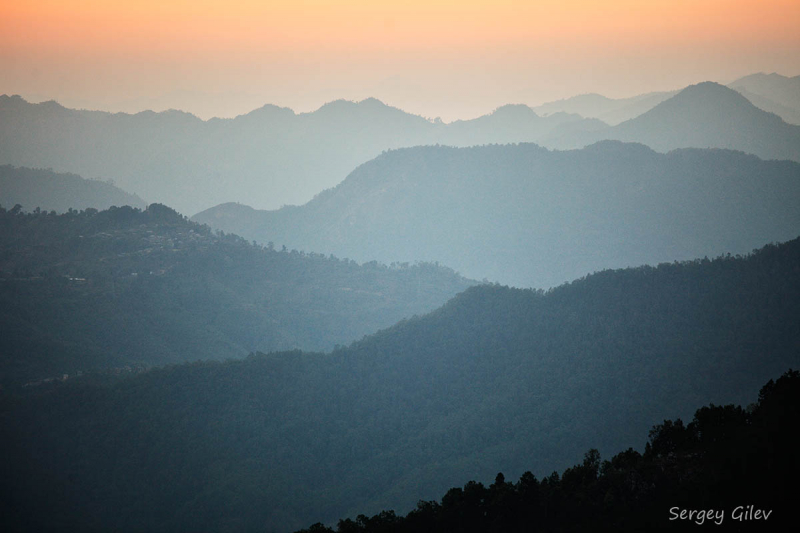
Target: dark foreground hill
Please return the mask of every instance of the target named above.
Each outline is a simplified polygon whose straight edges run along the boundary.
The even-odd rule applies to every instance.
[[[339,520],[336,529],[337,533],[396,533],[457,532],[464,533],[593,532],[685,531],[705,525],[719,531],[784,532],[796,526],[794,493],[800,462],[796,449],[796,425],[800,412],[800,373],[791,370],[776,381],[770,380],[761,390],[757,402],[747,407],[709,405],[698,410],[687,426],[681,419],[667,420],[652,429],[643,455],[631,448],[603,462],[596,449],[588,450],[582,462],[564,471],[561,476],[556,472],[540,480],[529,471],[512,484],[500,472],[490,486],[472,480],[461,488],[452,488],[438,501],[421,501],[405,517],[387,509],[373,516]],[[318,523],[297,533],[333,533],[333,529]]]
[[[111,183],[85,179],[77,175],[57,173],[48,170],[14,167],[7,165],[0,167],[0,205],[11,207],[20,204],[25,211],[32,211],[38,208],[44,211],[54,211],[64,213],[70,209],[81,210],[91,208],[103,210],[113,206],[123,206],[127,205],[138,208],[146,207],[145,202],[138,196],[126,193]]]
[[[547,292],[486,286],[471,287],[428,316],[408,320],[328,355],[293,352],[254,356],[242,361],[208,362],[156,369],[105,387],[81,379],[30,390],[25,397],[6,396],[0,404],[3,518],[7,530],[196,531],[284,531],[387,508],[406,513],[419,499],[432,500],[466,479],[489,482],[499,470],[514,480],[529,470],[539,477],[572,465],[591,447],[605,456],[640,444],[654,421],[691,416],[697,405],[743,403],[751,400],[763,383],[800,364],[800,239],[785,244],[768,246],[748,257],[728,257],[600,273]]]
[[[389,152],[355,169],[344,182],[301,207],[288,207],[275,211],[257,211],[235,204],[222,205],[194,216],[194,220],[256,240],[362,260],[399,261],[438,260],[467,276],[525,287],[550,287],[599,270],[730,253],[745,253],[767,242],[788,240],[800,234],[800,163],[763,161],[755,157],[724,150],[678,150],[664,155],[637,144],[602,142],[579,151],[550,151],[531,144],[464,148],[420,147]]]
[[[447,268],[427,264],[383,266],[374,262],[363,266],[329,257],[257,247],[233,235],[215,235],[207,228],[188,221],[167,207],[154,204],[143,212],[129,207],[56,214],[29,214],[0,208],[0,385],[15,386],[67,375],[195,360],[245,357],[249,352],[292,349],[328,350],[388,326],[403,318],[432,310],[471,284]]]

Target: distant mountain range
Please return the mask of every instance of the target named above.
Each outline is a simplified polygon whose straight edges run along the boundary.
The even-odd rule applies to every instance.
[[[800,364],[800,240],[769,247],[745,258],[728,257],[600,273],[545,293],[485,285],[468,289],[431,314],[407,320],[331,354],[283,353],[256,355],[243,361],[193,363],[153,370],[104,387],[84,378],[30,387],[22,398],[0,392],[0,420],[4,431],[0,444],[0,526],[5,531],[289,531],[312,523],[388,509],[406,513],[419,499],[430,500],[469,479],[489,483],[500,471],[513,480],[528,470],[541,477],[575,464],[589,448],[598,448],[601,457],[643,444],[642,436],[657,422],[678,417],[689,420],[697,405],[751,402],[765,382]],[[221,273],[236,277],[220,256]],[[656,451],[670,451],[667,434]]]
[[[791,120],[783,119],[788,122],[797,124],[797,113],[800,113],[800,76],[788,77],[775,73],[768,74],[762,73],[757,73],[736,80],[727,85],[747,96],[756,94],[765,107],[754,101],[752,102],[763,109],[777,114],[783,117],[782,110],[789,110],[794,113]],[[767,108],[772,105],[776,110]]]
[[[574,113],[587,118],[597,118],[611,125],[615,125],[643,114],[665,100],[677,94],[677,91],[652,92],[627,98],[612,99],[595,93],[578,95],[573,97],[546,103],[533,108],[540,116],[556,112]],[[761,73],[740,78],[726,85],[744,96],[757,107],[765,111],[776,114],[789,124],[800,125],[800,75],[790,78],[774,73],[768,75]]]
[[[42,210],[63,213],[70,209],[81,210],[88,208],[103,210],[113,206],[130,206],[140,208],[146,207],[145,202],[138,196],[126,193],[111,183],[97,180],[88,180],[74,174],[55,173],[49,170],[18,168],[6,165],[0,167],[0,204],[9,210],[19,203],[24,211],[32,211],[38,208]]]
[[[523,105],[503,106],[487,116],[447,124],[412,115],[370,98],[361,102],[334,101],[311,113],[296,114],[291,110],[269,105],[233,119],[201,120],[190,114],[174,111],[130,115],[67,109],[52,101],[33,105],[16,96],[0,96],[0,163],[76,173],[88,178],[112,179],[122,188],[152,202],[163,202],[189,215],[226,201],[241,202],[263,209],[305,203],[322,190],[336,185],[355,167],[389,149],[438,144],[465,146],[501,143],[534,142],[552,148],[582,147],[604,138],[640,142],[662,151],[682,147],[715,147],[741,150],[763,158],[800,160],[800,126],[792,126],[752,105],[747,99],[721,85],[706,83],[674,93],[654,93],[616,102],[598,95],[587,95],[533,109]],[[783,83],[768,76],[768,83],[757,83],[758,78],[738,80],[742,90],[763,104],[765,98],[774,103],[770,110],[795,109],[790,89],[776,88]],[[571,112],[594,115],[587,119]],[[609,127],[601,118],[617,124]]]
[[[679,91],[670,91],[666,92],[654,92],[627,98],[613,99],[594,93],[578,95],[569,98],[543,104],[533,108],[535,112],[543,116],[559,112],[573,113],[588,118],[595,118],[611,125],[615,125],[635,117],[651,109],[665,100],[675,95]]]
[[[667,151],[679,148],[723,148],[743,151],[765,159],[787,159],[800,162],[800,126],[788,124],[776,115],[761,110],[736,91],[712,82],[707,82],[688,87],[672,97],[639,116],[609,128],[552,138],[546,141],[547,145],[562,148],[573,148],[585,146],[599,140],[609,139],[643,143],[658,151]]]
[[[163,202],[189,215],[225,201],[246,201],[258,207],[277,208],[284,204],[305,203],[321,190],[338,184],[353,168],[391,148],[439,143],[460,146],[537,140],[546,137],[565,124],[586,122],[589,130],[594,122],[563,113],[541,118],[524,106],[509,106],[479,119],[438,124],[370,99],[360,102],[334,101],[311,113],[296,114],[291,110],[268,105],[234,119],[201,120],[192,115],[176,111],[158,113],[144,112],[133,115],[67,109],[52,101],[33,105],[16,96],[0,96],[0,163],[33,167],[48,167],[92,178],[113,179],[120,187],[137,194],[149,202]]]
[[[187,220],[165,206],[153,204],[143,211],[125,207],[103,211],[89,210],[59,215],[0,209],[0,386],[18,390],[26,383],[40,385],[43,380],[86,374],[204,359],[242,358],[251,352],[293,349],[330,350],[391,325],[403,318],[434,309],[473,283],[460,277],[447,268],[431,264],[384,266],[374,262],[364,265],[314,254],[260,248],[232,235],[220,235]]]
[[[322,193],[306,205],[262,212],[239,204],[224,204],[196,215],[193,220],[255,240],[364,261],[375,259],[386,262],[424,260],[442,261],[466,276],[520,286],[547,288],[599,270],[730,253],[745,253],[767,242],[788,240],[800,234],[800,164],[787,161],[766,161],[734,151],[685,149],[661,154],[639,144],[605,141],[580,150],[552,151],[530,144],[463,148],[421,147],[391,151],[357,168],[338,186]]]

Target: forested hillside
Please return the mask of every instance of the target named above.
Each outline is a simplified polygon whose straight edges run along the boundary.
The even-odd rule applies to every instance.
[[[42,210],[63,213],[70,209],[79,210],[90,208],[103,210],[113,206],[130,206],[138,208],[146,207],[145,202],[138,196],[126,193],[111,183],[97,180],[88,180],[73,174],[55,173],[49,170],[21,168],[5,165],[0,167],[0,204],[10,208],[18,204],[26,211]]]
[[[776,381],[770,380],[761,390],[757,402],[746,407],[710,405],[697,410],[688,426],[681,419],[666,420],[652,428],[643,454],[631,448],[603,461],[595,448],[588,451],[580,464],[539,479],[528,470],[513,484],[500,472],[490,486],[474,481],[451,489],[438,501],[421,501],[405,517],[387,509],[371,517],[361,514],[355,519],[338,520],[337,533],[457,533],[593,532],[686,531],[700,526],[713,527],[718,531],[781,532],[791,530],[796,522],[794,511],[795,476],[800,469],[794,433],[800,410],[800,373],[790,370]],[[333,529],[319,523],[297,533],[333,533]]]
[[[14,387],[89,372],[106,372],[201,359],[244,358],[249,352],[292,349],[331,350],[415,314],[428,312],[471,284],[447,268],[431,264],[385,266],[374,262],[361,266],[344,259],[257,247],[233,235],[218,235],[163,206],[155,204],[143,211],[127,207],[99,211],[92,209],[60,215],[0,209],[0,385]]]
[[[697,405],[749,402],[763,383],[800,363],[800,239],[785,244],[768,246],[747,257],[730,256],[599,273],[547,292],[491,286],[473,286],[427,316],[410,319],[330,354],[293,352],[255,355],[240,361],[194,363],[157,369],[103,387],[86,378],[28,388],[24,396],[4,394],[0,418],[6,438],[1,441],[3,516],[9,530],[284,531],[386,509],[407,513],[419,499],[431,500],[469,479],[489,483],[499,471],[514,480],[529,470],[539,478],[574,464],[592,447],[604,457],[639,445],[654,421],[691,416]]]
[[[605,268],[616,268],[730,253],[746,253],[766,243],[784,241],[800,235],[800,163],[769,161],[727,150],[678,150],[663,155],[641,145],[607,141],[576,151],[550,151],[531,144],[464,148],[420,147],[389,152],[357,168],[339,186],[323,192],[305,206],[260,212],[233,204],[222,205],[192,217],[199,222],[258,241],[363,260],[396,261],[437,260],[467,276],[522,287],[548,288]]]

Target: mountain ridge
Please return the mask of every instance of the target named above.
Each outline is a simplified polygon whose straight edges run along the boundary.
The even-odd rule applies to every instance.
[[[39,209],[61,213],[74,209],[80,210],[91,208],[103,210],[113,206],[122,206],[127,205],[140,208],[146,207],[145,201],[136,195],[130,194],[116,187],[113,183],[96,180],[87,180],[75,174],[53,172],[48,170],[0,165],[0,205],[11,208],[18,204],[25,210]]]
[[[302,206],[270,211],[249,210],[238,206],[222,205],[197,214],[192,219],[251,239],[364,260],[398,261],[435,260],[452,266],[469,277],[521,286],[550,287],[582,276],[595,270],[717,254],[727,250],[740,254],[766,241],[787,239],[800,230],[800,165],[792,162],[762,161],[755,156],[718,149],[680,149],[663,155],[642,144],[602,141],[581,150],[559,151],[528,144],[460,148],[444,147],[418,147],[390,151],[356,168],[346,179]]]
[[[47,167],[86,176],[101,176],[115,180],[122,187],[151,201],[168,204],[189,215],[224,201],[247,201],[256,205],[274,207],[304,203],[321,191],[336,184],[353,168],[391,148],[440,143],[457,145],[516,142],[541,137],[565,123],[581,123],[581,117],[564,115],[542,118],[527,110],[523,119],[502,111],[487,118],[445,124],[407,113],[372,98],[357,102],[340,100],[329,103],[312,112],[299,114],[287,108],[268,105],[232,119],[211,119],[206,122],[192,115],[173,112],[128,114],[70,110],[56,103],[29,104],[20,97],[0,97],[0,162],[18,166]]]
[[[561,148],[575,148],[584,146],[603,139],[643,143],[663,153],[678,148],[722,148],[742,151],[753,154],[763,159],[784,159],[800,161],[800,126],[788,124],[776,115],[758,108],[742,95],[734,90],[713,82],[704,82],[686,88],[641,115],[604,130],[583,133],[549,140],[550,145]]]
[[[292,349],[330,350],[411,315],[431,310],[472,283],[447,268],[431,264],[381,265],[374,261],[360,266],[351,261],[253,245],[234,235],[224,235],[189,221],[164,205],[152,204],[142,211],[129,207],[71,212],[61,215],[46,212],[32,213],[0,209],[0,387],[14,387],[68,374],[108,371],[112,368],[151,366],[197,359],[241,358],[256,350],[266,351]]]

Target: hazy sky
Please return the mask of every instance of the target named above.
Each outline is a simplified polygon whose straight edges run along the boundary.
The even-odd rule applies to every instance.
[[[337,98],[357,100],[372,96],[411,112],[447,120],[477,116],[506,103],[538,104],[590,91],[618,98],[655,90],[667,90],[706,80],[725,82],[758,71],[800,75],[800,0],[649,0],[467,1],[407,0],[400,2],[373,0],[338,1],[142,0],[0,0],[0,93],[20,94],[31,100],[56,99],[67,106],[129,111],[178,107],[206,116],[231,116],[271,102],[305,112]]]

